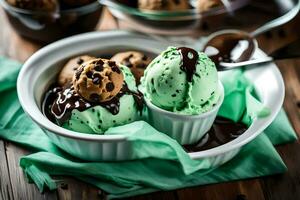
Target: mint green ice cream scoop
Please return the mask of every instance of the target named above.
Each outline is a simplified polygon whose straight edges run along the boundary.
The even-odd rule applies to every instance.
[[[53,94],[55,98],[51,104],[51,114],[54,118],[54,121],[64,128],[78,132],[93,134],[102,134],[108,129],[112,127],[128,124],[139,119],[142,111],[143,103],[143,98],[137,89],[135,79],[130,70],[130,69],[125,66],[116,66],[116,62],[110,62],[110,69],[114,70],[114,73],[123,74],[124,80],[122,78],[122,89],[110,100],[98,103],[89,101],[82,97],[76,90],[74,84],[69,86],[66,88],[60,88],[58,87],[51,90],[49,94]],[[89,78],[89,79],[93,80],[93,87],[97,87],[101,88],[104,83],[99,82],[105,78],[99,79],[98,73],[104,71],[104,69],[101,60],[92,60],[90,64],[95,64],[94,68],[89,68],[90,70],[94,69],[96,71],[88,71],[89,75],[85,79]],[[79,77],[83,70],[77,70],[75,75],[76,79]],[[108,86],[110,82],[106,85],[106,89],[112,90],[113,86]],[[89,86],[90,82],[85,85]]]
[[[151,62],[145,71],[145,73],[141,80],[140,90],[144,93],[145,98],[151,101],[155,105],[163,109],[168,111],[190,115],[200,114],[211,110],[217,103],[220,97],[220,90],[218,86],[218,73],[215,64],[204,53],[198,52],[192,49],[183,47],[179,48],[174,47],[170,47],[165,51],[163,52]]]

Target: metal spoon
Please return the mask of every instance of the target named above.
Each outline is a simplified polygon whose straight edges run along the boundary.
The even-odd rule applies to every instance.
[[[209,37],[206,42],[203,46],[203,51],[208,54],[220,69],[221,71],[225,66],[225,62],[228,69],[231,66],[235,66],[235,68],[239,66],[244,66],[249,63],[255,62],[256,61],[246,62],[243,61],[249,61],[257,47],[257,43],[255,39],[256,36],[266,32],[274,28],[284,24],[288,22],[294,18],[298,13],[300,9],[300,0],[298,0],[296,5],[289,12],[282,16],[278,18],[267,23],[254,31],[250,33],[244,32],[240,30],[227,30],[214,33]],[[239,62],[243,62],[243,64],[238,64]],[[222,64],[223,68],[219,66]]]
[[[294,58],[299,58],[300,56],[300,39],[297,40],[282,47],[274,51],[267,56],[259,59],[256,59],[234,63],[220,62],[218,68],[219,71],[229,70],[246,66],[250,66],[263,64],[273,62],[276,60],[280,60]]]

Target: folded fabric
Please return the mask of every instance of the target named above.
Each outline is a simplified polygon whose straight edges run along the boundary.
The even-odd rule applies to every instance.
[[[144,121],[135,122],[121,127],[110,128],[105,134],[126,134],[129,140],[133,141],[133,150],[137,160],[120,162],[88,162],[76,159],[65,153],[55,146],[43,132],[22,110],[18,101],[15,87],[17,74],[21,65],[13,61],[0,57],[0,68],[2,72],[0,76],[0,120],[0,137],[32,149],[35,153],[21,158],[20,164],[29,180],[34,182],[42,192],[45,187],[52,189],[57,187],[56,181],[50,177],[54,175],[68,175],[97,186],[109,194],[108,198],[115,198],[126,197],[161,190],[171,190],[186,187],[268,175],[285,172],[286,168],[272,144],[279,144],[294,141],[296,136],[284,112],[282,110],[273,123],[257,138],[245,146],[237,156],[229,162],[217,168],[212,168],[209,159],[192,160],[179,144],[164,134],[157,131]],[[251,84],[243,75],[243,71],[237,70],[221,77],[225,90],[225,100],[219,115],[236,121],[243,120],[248,125],[254,117],[262,117],[270,113],[256,98]],[[8,66],[9,70],[5,70]],[[267,158],[269,162],[265,162]]]

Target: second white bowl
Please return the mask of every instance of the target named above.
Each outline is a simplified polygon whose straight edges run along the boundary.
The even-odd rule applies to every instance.
[[[150,124],[158,130],[168,135],[179,142],[180,144],[184,145],[189,144],[193,144],[199,141],[211,128],[224,99],[224,90],[223,86],[221,82],[219,82],[220,97],[218,103],[209,111],[205,113],[197,115],[190,115],[180,114],[164,110],[151,103],[151,101],[146,99],[146,103],[148,108],[148,120]]]

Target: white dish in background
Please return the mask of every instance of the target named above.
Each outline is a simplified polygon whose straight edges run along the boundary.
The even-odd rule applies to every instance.
[[[53,83],[55,77],[67,59],[76,55],[86,54],[97,55],[106,55],[126,50],[138,50],[143,51],[151,55],[158,54],[170,45],[160,41],[156,41],[149,37],[144,35],[123,31],[110,31],[106,32],[98,32],[82,34],[61,40],[44,47],[27,60],[21,70],[18,78],[17,87],[19,99],[24,110],[45,132],[54,143],[61,148],[72,155],[85,160],[94,161],[118,161],[132,159],[134,158],[131,152],[131,143],[127,141],[125,136],[119,135],[96,135],[74,132],[60,127],[53,123],[44,116],[41,111],[41,103],[44,93],[50,84]],[[208,150],[190,153],[188,154],[194,159],[201,159],[206,158],[210,160],[212,166],[219,165],[229,160],[238,153],[241,147],[251,141],[265,129],[274,120],[282,105],[285,91],[282,77],[274,62],[259,68],[246,69],[245,76],[255,84],[257,94],[265,106],[270,107],[271,113],[268,117],[254,120],[252,125],[248,128],[246,132],[236,139],[223,145]],[[258,57],[266,55],[262,51],[256,50],[254,57]]]

